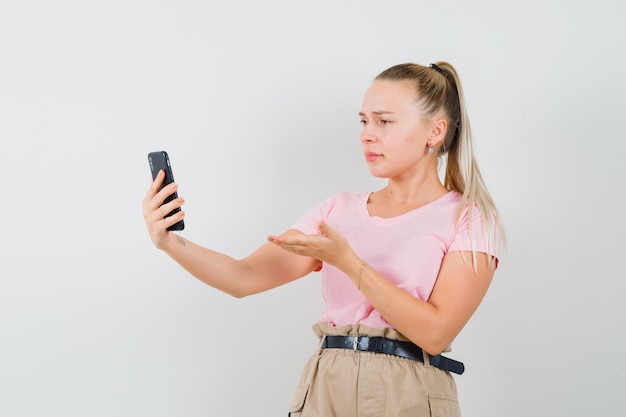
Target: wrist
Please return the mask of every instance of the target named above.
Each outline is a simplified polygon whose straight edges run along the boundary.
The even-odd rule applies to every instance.
[[[185,246],[185,240],[181,237],[172,232],[168,232],[166,236],[162,241],[161,245],[158,246],[158,249],[162,250],[163,252],[170,253],[174,250],[180,245]]]
[[[361,288],[361,282],[363,274],[367,266],[364,262],[360,265],[356,286],[357,284],[357,288],[360,292]]]
[[[360,257],[356,257],[350,261],[347,268],[344,272],[350,277],[356,287],[360,290],[364,274],[368,268],[368,266]]]

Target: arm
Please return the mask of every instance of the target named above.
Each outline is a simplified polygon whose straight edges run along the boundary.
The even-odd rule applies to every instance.
[[[380,314],[400,332],[416,344],[431,354],[437,355],[452,343],[478,307],[488,289],[494,273],[494,268],[488,266],[488,256],[484,253],[476,253],[476,272],[471,262],[472,252],[449,252],[444,258],[435,286],[428,301],[423,301],[394,286],[377,272],[366,266],[360,277],[360,289]],[[348,274],[355,284],[359,278],[358,269],[362,263],[354,262],[349,268]]]
[[[395,328],[413,342],[431,354],[439,354],[452,342],[476,310],[487,291],[494,273],[494,268],[488,265],[488,256],[483,253],[476,253],[476,271],[471,262],[472,256],[471,252],[450,252],[445,256],[433,291],[428,301],[420,300],[392,284],[383,276],[368,266],[362,269],[363,262],[354,252],[343,237],[324,223],[320,223],[320,235],[271,237],[270,240],[291,252],[315,257],[333,265],[345,272],[378,312]]]
[[[312,258],[284,251],[278,247],[269,243],[263,245],[247,257],[238,260],[224,254],[205,248],[166,230],[171,225],[184,218],[185,213],[181,211],[167,218],[162,217],[184,203],[184,199],[180,198],[161,206],[166,197],[177,189],[177,183],[170,184],[162,190],[158,191],[164,177],[161,171],[151,185],[142,203],[144,220],[154,245],[166,253],[192,275],[208,285],[236,297],[241,297],[264,291],[295,280],[313,271],[321,262]],[[282,237],[292,237],[303,234],[295,230],[288,230]]]

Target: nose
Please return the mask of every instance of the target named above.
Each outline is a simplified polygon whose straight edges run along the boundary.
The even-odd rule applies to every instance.
[[[365,125],[362,130],[360,135],[360,139],[361,143],[369,143],[374,142],[377,140],[377,136],[375,134],[372,130],[368,125]]]

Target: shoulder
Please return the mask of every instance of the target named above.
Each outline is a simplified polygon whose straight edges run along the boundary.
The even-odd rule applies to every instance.
[[[462,194],[456,191],[449,191],[448,193],[426,206],[425,214],[433,217],[433,219],[437,219],[442,222],[454,223],[454,220],[458,218],[461,213],[468,211],[463,209],[464,202],[463,201]]]
[[[476,202],[470,201],[468,199],[464,199],[462,194],[456,191],[451,191],[438,201],[437,202],[437,209],[448,214],[453,214],[459,225],[475,222],[480,222],[484,216],[489,214],[485,213]]]
[[[370,194],[368,193],[343,192],[339,192],[329,197],[329,199],[333,199],[334,201],[341,202],[345,202],[349,203],[358,202],[363,201],[361,200]]]
[[[492,208],[486,207],[478,202],[464,200],[459,196],[455,218],[456,219],[454,231],[454,242],[451,246],[459,250],[482,252],[487,253],[497,258],[498,256],[498,249],[502,244],[502,233],[497,212]]]
[[[300,223],[304,221],[312,222],[316,222],[320,220],[326,220],[331,213],[343,213],[351,210],[359,206],[360,202],[369,195],[365,193],[338,192],[327,197],[327,198],[310,209],[299,219],[297,223]]]
[[[369,193],[340,192],[338,192],[327,197],[320,205],[328,208],[332,208],[337,206],[344,207],[348,206],[357,205],[361,203],[369,194]]]

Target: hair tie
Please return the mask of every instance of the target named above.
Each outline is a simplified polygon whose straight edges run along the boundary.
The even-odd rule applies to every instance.
[[[435,63],[431,63],[430,66],[432,68],[439,72],[440,74],[445,75],[443,70],[436,64]]]

